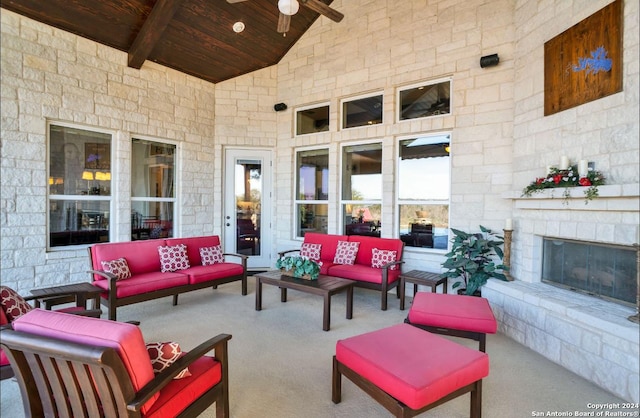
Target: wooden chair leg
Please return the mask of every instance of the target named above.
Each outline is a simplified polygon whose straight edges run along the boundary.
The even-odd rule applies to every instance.
[[[333,364],[332,387],[332,401],[336,404],[341,403],[341,387],[342,375],[338,369],[338,364],[337,360],[335,356],[333,356]]]

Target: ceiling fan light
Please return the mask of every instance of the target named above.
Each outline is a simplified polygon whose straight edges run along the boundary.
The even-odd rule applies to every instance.
[[[297,0],[279,0],[278,3],[278,8],[281,13],[291,16],[297,13],[299,9],[299,4]]]

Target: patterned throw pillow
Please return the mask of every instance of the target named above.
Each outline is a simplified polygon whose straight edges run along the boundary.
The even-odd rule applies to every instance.
[[[359,242],[338,241],[336,252],[333,262],[339,264],[354,265],[359,246]]]
[[[377,248],[372,248],[372,259],[371,266],[375,268],[382,268],[386,264],[391,262],[396,261],[396,256],[397,252],[390,250],[381,250]],[[397,270],[397,265],[390,266],[390,270]]]
[[[101,261],[102,267],[105,272],[110,273],[116,276],[118,280],[122,280],[130,278],[132,275],[125,258],[119,258],[119,259],[108,261]]]
[[[147,343],[146,346],[151,362],[155,374],[158,374],[167,368],[183,355],[178,343],[172,342],[155,342],[153,343]],[[190,376],[192,375],[187,367],[174,377],[174,379],[179,379]]]
[[[4,286],[0,286],[0,305],[6,316],[9,322],[13,322],[13,321],[33,309],[19,294],[9,287]]]
[[[171,272],[190,268],[189,261],[186,250],[186,245],[182,244],[174,246],[159,246],[158,250],[160,258],[161,268],[161,272]]]
[[[203,247],[199,249],[200,254],[201,258],[201,263],[203,266],[212,265],[216,263],[220,263],[224,262],[224,258],[222,249],[220,245],[217,245],[209,247]]]
[[[321,244],[307,243],[303,243],[299,252],[300,256],[308,258],[315,261],[319,261],[321,253]]]

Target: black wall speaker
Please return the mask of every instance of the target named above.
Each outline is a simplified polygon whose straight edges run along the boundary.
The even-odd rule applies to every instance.
[[[281,111],[283,111],[287,109],[287,105],[284,103],[278,103],[274,105],[274,109],[276,112]]]
[[[484,68],[498,65],[499,61],[499,59],[498,54],[494,54],[490,55],[481,57],[480,62],[480,64],[481,68]]]

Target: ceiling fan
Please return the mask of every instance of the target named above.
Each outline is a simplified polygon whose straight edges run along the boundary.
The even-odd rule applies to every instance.
[[[278,0],[279,17],[277,29],[277,32],[285,34],[289,31],[291,17],[298,12],[300,3],[312,10],[336,22],[340,22],[344,18],[343,14],[325,4],[319,0]],[[247,0],[227,0],[227,2],[232,4],[242,2]]]

